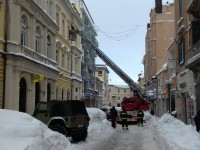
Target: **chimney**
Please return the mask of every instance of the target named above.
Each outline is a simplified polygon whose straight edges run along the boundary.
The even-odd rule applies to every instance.
[[[158,13],[162,13],[162,0],[155,0],[155,12]]]

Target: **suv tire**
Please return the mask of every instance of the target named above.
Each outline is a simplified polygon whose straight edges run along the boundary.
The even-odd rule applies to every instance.
[[[87,139],[88,131],[86,130],[82,131],[84,132],[80,132],[71,136],[74,141],[85,141],[86,137]]]
[[[54,124],[49,127],[49,128],[54,131],[56,131],[66,136],[67,136],[67,131],[64,125],[60,124]]]

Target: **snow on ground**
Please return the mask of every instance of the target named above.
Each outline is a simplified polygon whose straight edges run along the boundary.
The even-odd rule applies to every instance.
[[[91,147],[95,147],[102,138],[112,136],[112,135],[119,136],[122,134],[121,129],[115,129],[111,128],[110,122],[106,120],[106,116],[104,112],[96,108],[86,108],[91,118],[90,124],[88,130],[88,137],[85,142],[71,143],[69,138],[67,138],[60,134],[52,131],[45,125],[28,114],[15,111],[0,109],[0,150],[67,150],[81,150],[86,149],[90,150]],[[156,117],[151,115],[147,112],[145,112],[145,118],[146,122],[145,125],[152,134],[152,138],[157,144],[160,150],[199,150],[200,144],[200,134],[196,132],[195,128],[191,125],[186,125],[179,120],[168,114],[164,114],[161,118]],[[122,143],[127,142],[122,139]],[[119,124],[118,128],[121,126]],[[131,134],[128,135],[131,136]]]
[[[149,114],[146,114],[145,116],[149,126],[151,127],[154,132],[154,137],[156,141],[158,146],[163,150],[199,150],[200,148],[200,134],[196,132],[196,130],[194,126],[185,124],[181,121],[166,113],[160,118],[154,117]]]

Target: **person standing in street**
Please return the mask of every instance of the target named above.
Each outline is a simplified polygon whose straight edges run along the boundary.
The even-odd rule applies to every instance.
[[[116,108],[115,110],[115,106],[114,106],[110,109],[111,119],[111,124],[113,128],[116,128],[116,122],[117,116],[118,114]]]
[[[143,121],[144,113],[141,109],[140,107],[137,113],[138,122],[138,126],[142,125],[140,126],[143,127]]]
[[[200,110],[198,110],[197,114],[194,119],[196,127],[196,131],[199,132],[200,130]]]
[[[128,130],[128,121],[127,123],[128,116],[127,112],[124,107],[123,109],[120,113],[120,115],[122,122],[122,127],[124,131],[126,125],[126,130]]]

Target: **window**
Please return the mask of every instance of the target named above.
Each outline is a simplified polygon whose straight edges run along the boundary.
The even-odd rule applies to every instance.
[[[27,46],[27,31],[28,33],[27,29],[28,25],[26,16],[24,15],[22,15],[21,20],[21,45],[26,46]]]
[[[179,63],[180,65],[184,64],[185,60],[185,43],[184,38],[180,40],[178,44],[179,58]]]
[[[51,38],[49,34],[47,37],[47,57],[50,58],[51,58]]]
[[[126,93],[126,89],[124,89],[124,93]]]
[[[61,58],[59,58],[61,48],[61,44],[62,43],[58,42],[56,44],[56,61],[59,66],[60,64],[60,62],[59,62]]]
[[[35,48],[36,52],[39,52],[40,54],[40,45],[41,31],[40,29],[37,25],[36,30],[36,35],[35,33],[36,37],[35,36],[36,39],[35,44]]]
[[[179,0],[179,17],[180,19],[183,15],[183,5],[182,0]]]
[[[59,28],[59,13],[57,11],[56,16],[56,22]]]
[[[192,22],[192,41],[193,45],[197,43],[200,39],[200,20],[195,20],[193,21]]]
[[[66,21],[62,20],[62,34],[65,35],[65,22]]]
[[[58,49],[56,49],[56,61],[58,64]]]
[[[67,70],[70,70],[71,66],[70,68],[71,60],[69,56],[67,59]]]
[[[102,71],[98,71],[98,76],[102,76]]]
[[[118,89],[118,93],[120,93],[120,89]]]
[[[65,54],[62,54],[62,68],[64,68],[65,62]]]
[[[50,17],[52,14],[52,4],[51,0],[47,0],[47,13]]]

